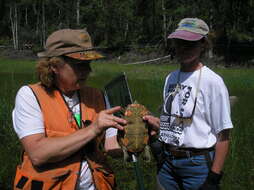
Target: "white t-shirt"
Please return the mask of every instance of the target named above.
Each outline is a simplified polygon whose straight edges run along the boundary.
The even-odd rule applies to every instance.
[[[168,75],[165,82],[163,96],[164,101],[163,108],[160,118],[160,141],[179,147],[196,148],[209,148],[216,144],[218,133],[223,130],[233,128],[230,116],[230,107],[228,91],[221,77],[207,67],[203,65],[201,72],[199,91],[197,95],[197,101],[194,114],[193,119],[191,124],[180,122],[172,114],[183,117],[190,117],[192,114],[199,80],[200,70],[192,72],[181,72],[177,70]],[[180,84],[180,88],[176,88],[177,84]]]
[[[20,139],[26,136],[40,133],[44,133],[44,129],[43,118],[41,110],[39,105],[31,89],[27,85],[20,88],[17,94],[15,103],[15,107],[12,113],[13,122],[13,126],[15,131]],[[93,184],[91,172],[88,166],[88,162],[84,160],[82,163],[80,176],[79,180],[79,184],[77,188],[79,190],[94,190],[95,188]],[[64,96],[65,100],[69,106],[72,110],[74,114],[78,114],[80,111],[79,100],[76,92],[71,98]],[[106,138],[107,138],[117,135],[117,130],[113,128],[106,129]]]

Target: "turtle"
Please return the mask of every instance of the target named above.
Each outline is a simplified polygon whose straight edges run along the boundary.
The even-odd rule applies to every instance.
[[[120,131],[119,129],[118,133],[117,138],[118,136],[118,141],[123,151],[124,155],[124,160],[126,161],[130,161],[130,154],[133,154],[138,155],[144,151],[143,157],[144,156],[144,161],[150,162],[151,160],[151,153],[150,148],[148,144],[149,140],[149,136],[148,125],[143,121],[142,117],[145,115],[151,114],[150,113],[145,106],[140,104],[136,101],[133,103],[128,105],[125,110],[123,118],[128,122],[124,129],[125,130]]]

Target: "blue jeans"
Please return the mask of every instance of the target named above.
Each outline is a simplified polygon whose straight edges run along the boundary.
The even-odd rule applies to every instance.
[[[165,153],[166,159],[159,170],[158,171],[157,178],[159,186],[164,190],[198,190],[198,189],[205,181],[209,171],[209,169],[205,155],[199,155],[181,159],[177,159],[173,157],[170,153],[166,151]],[[214,151],[213,151],[209,153],[212,160],[213,160],[214,156]]]

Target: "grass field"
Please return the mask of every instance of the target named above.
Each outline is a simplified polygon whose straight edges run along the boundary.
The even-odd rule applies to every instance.
[[[241,190],[254,189],[254,150],[253,146],[254,138],[254,105],[253,101],[254,91],[254,69],[238,68],[230,69],[218,68],[213,69],[222,76],[229,90],[230,95],[235,95],[239,97],[239,100],[232,110],[232,118],[234,126],[231,136],[231,144],[230,153],[226,162],[222,184],[222,190]],[[35,82],[34,68],[35,62],[31,61],[27,61],[11,60],[0,58],[0,166],[0,190],[4,190],[11,189],[12,179],[15,172],[15,165],[19,162],[21,149],[17,138],[12,128],[11,113],[14,106],[15,96],[16,92],[22,85]],[[127,75],[131,91],[135,99],[149,108],[155,115],[159,115],[158,108],[162,101],[162,94],[163,82],[167,73],[178,67],[175,65],[125,65],[107,62],[96,62],[92,64],[93,72],[88,80],[89,85],[102,89],[105,84],[120,73],[124,71]],[[116,173],[119,189],[124,190],[131,190],[136,189],[136,184],[134,170],[132,164],[128,163],[123,163],[121,159],[110,159]],[[155,189],[155,182],[156,168],[154,162],[148,164],[141,161],[140,165],[143,172],[146,190],[151,190]]]

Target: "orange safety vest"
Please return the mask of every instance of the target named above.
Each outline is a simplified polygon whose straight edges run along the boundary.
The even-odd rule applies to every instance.
[[[91,171],[94,183],[97,190],[112,190],[116,188],[115,179],[113,172],[106,164],[106,157],[100,149],[103,138],[98,137],[90,142],[81,150],[64,160],[59,162],[46,164],[40,167],[34,167],[26,152],[24,152],[22,164],[18,165],[14,182],[14,190],[73,190],[75,189],[78,178],[79,178],[81,163],[85,156]],[[79,129],[77,124],[63,97],[59,91],[55,90],[50,94],[45,91],[45,89],[38,83],[30,86],[34,93],[40,106],[43,115],[45,130],[45,136],[50,137],[57,137],[69,135]],[[98,113],[105,108],[104,104],[104,100],[101,92],[93,88],[87,87],[80,90],[80,101],[82,125],[84,127],[94,121]]]

